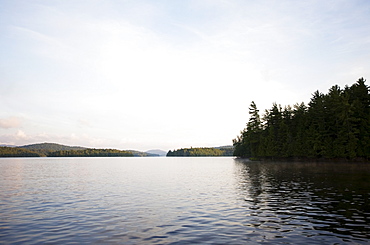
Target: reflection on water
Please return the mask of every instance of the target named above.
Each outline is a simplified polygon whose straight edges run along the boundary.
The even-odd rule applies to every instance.
[[[253,162],[236,159],[237,173],[240,193],[244,193],[246,206],[250,211],[251,223],[247,224],[263,231],[271,230],[276,238],[288,238],[300,236],[311,237],[310,244],[314,242],[332,241],[339,238],[338,242],[369,242],[370,234],[370,166],[366,164],[340,163],[301,163],[288,162],[284,163],[264,162]],[[290,238],[286,240],[292,242]]]
[[[0,159],[0,244],[76,243],[81,244],[241,244],[257,244],[265,242],[273,244],[370,244],[370,164],[322,163],[276,163],[253,162],[225,157],[218,158],[66,158]]]

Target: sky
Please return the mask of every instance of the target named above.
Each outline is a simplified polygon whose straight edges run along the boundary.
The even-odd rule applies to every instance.
[[[58,0],[0,0],[0,144],[19,145],[47,142],[98,148],[130,149],[144,151],[152,149],[170,150],[189,147],[206,147],[230,145],[249,120],[248,107],[253,100],[261,114],[275,102],[284,106],[303,102],[308,103],[315,90],[326,93],[332,85],[351,85],[361,78],[370,79],[370,0],[309,0],[305,1],[271,0],[252,1],[246,0]]]

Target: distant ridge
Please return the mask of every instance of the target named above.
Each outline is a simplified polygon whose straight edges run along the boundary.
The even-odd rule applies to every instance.
[[[0,147],[18,147],[14,145],[1,144],[0,143]]]
[[[152,150],[145,151],[147,152],[145,153],[152,154],[160,156],[166,156],[167,152],[159,149],[154,149]]]
[[[41,157],[43,157],[47,156],[51,153],[59,151],[65,151],[78,150],[82,150],[87,149],[87,148],[75,146],[68,146],[60,144],[54,143],[38,143],[34,144],[26,145],[22,146],[18,146],[18,148],[26,149],[27,150],[38,153]]]
[[[146,152],[142,152],[134,150],[126,150],[132,153],[135,157],[156,157],[160,156],[158,154],[154,154]]]
[[[86,147],[74,146],[68,146],[60,144],[54,143],[38,143],[34,144],[26,145],[17,147],[30,150],[42,150],[53,151],[57,151],[76,150],[80,150],[87,149]]]
[[[54,143],[39,143],[21,146],[0,146],[0,157],[144,157],[159,156],[158,154],[154,154],[150,153],[131,150],[104,149],[102,148],[91,148],[76,146],[70,146]]]

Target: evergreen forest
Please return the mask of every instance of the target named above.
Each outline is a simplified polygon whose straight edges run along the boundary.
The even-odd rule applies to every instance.
[[[40,156],[41,157],[45,157],[50,155],[50,153],[58,151],[80,150],[88,149],[87,148],[76,146],[69,146],[53,143],[40,143],[36,144],[26,145],[18,147],[17,148],[25,149],[34,152]]]
[[[0,157],[40,157],[41,155],[39,153],[29,150],[16,147],[0,147]]]
[[[351,86],[345,86],[342,90],[338,85],[332,86],[326,94],[317,91],[313,93],[308,105],[302,103],[283,107],[275,103],[261,117],[256,104],[252,101],[249,108],[249,121],[238,137],[233,140],[234,149],[234,156],[255,159],[270,159],[274,160],[285,159],[340,159],[370,161],[370,98],[369,89],[364,78],[361,78]]]
[[[40,144],[35,144],[16,147],[0,147],[0,157],[136,157],[159,156],[155,154],[151,154],[143,152],[127,150],[107,149],[102,149],[88,148],[76,146],[68,146],[52,143],[42,143]]]
[[[190,157],[211,156],[232,156],[234,150],[232,146],[226,146],[222,147],[204,147],[200,148],[200,147],[196,148],[190,147],[192,148],[183,148],[172,151],[170,150],[167,154],[167,156],[184,157]]]
[[[113,149],[99,149],[89,148],[87,149],[79,150],[75,150],[57,151],[49,153],[48,157],[132,157],[134,156],[132,152]]]

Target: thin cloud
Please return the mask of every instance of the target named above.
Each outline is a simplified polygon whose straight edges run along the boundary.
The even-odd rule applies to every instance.
[[[283,105],[306,102],[314,90],[326,91],[333,84],[344,85],[354,82],[360,77],[370,79],[369,67],[370,53],[370,19],[368,15],[370,4],[351,1],[236,1],[194,1],[154,3],[150,1],[100,1],[93,5],[77,0],[72,2],[67,1],[38,3],[34,1],[22,2],[22,7],[16,10],[6,7],[0,10],[4,20],[0,25],[3,34],[0,38],[4,55],[0,57],[0,64],[7,68],[0,71],[1,91],[11,88],[11,93],[5,93],[0,104],[0,111],[25,115],[27,122],[22,128],[28,138],[23,140],[46,141],[97,146],[112,145],[117,148],[140,148],[140,144],[146,148],[169,148],[193,145],[229,144],[248,120],[248,106],[253,99],[262,112],[276,102]],[[3,122],[1,128],[12,128],[15,124]]]
[[[0,128],[8,129],[13,128],[19,128],[21,125],[21,119],[18,117],[10,117],[6,118],[0,119]]]
[[[37,134],[28,134],[22,130],[18,130],[11,134],[6,134],[0,135],[0,143],[10,145],[23,145],[30,144],[47,142],[56,143],[74,146],[79,146],[97,148],[108,148],[106,147],[115,148],[120,148],[119,144],[117,144],[118,140],[111,139],[105,138],[99,138],[93,137],[87,134],[77,134],[73,133],[68,135],[50,134],[45,133]]]

